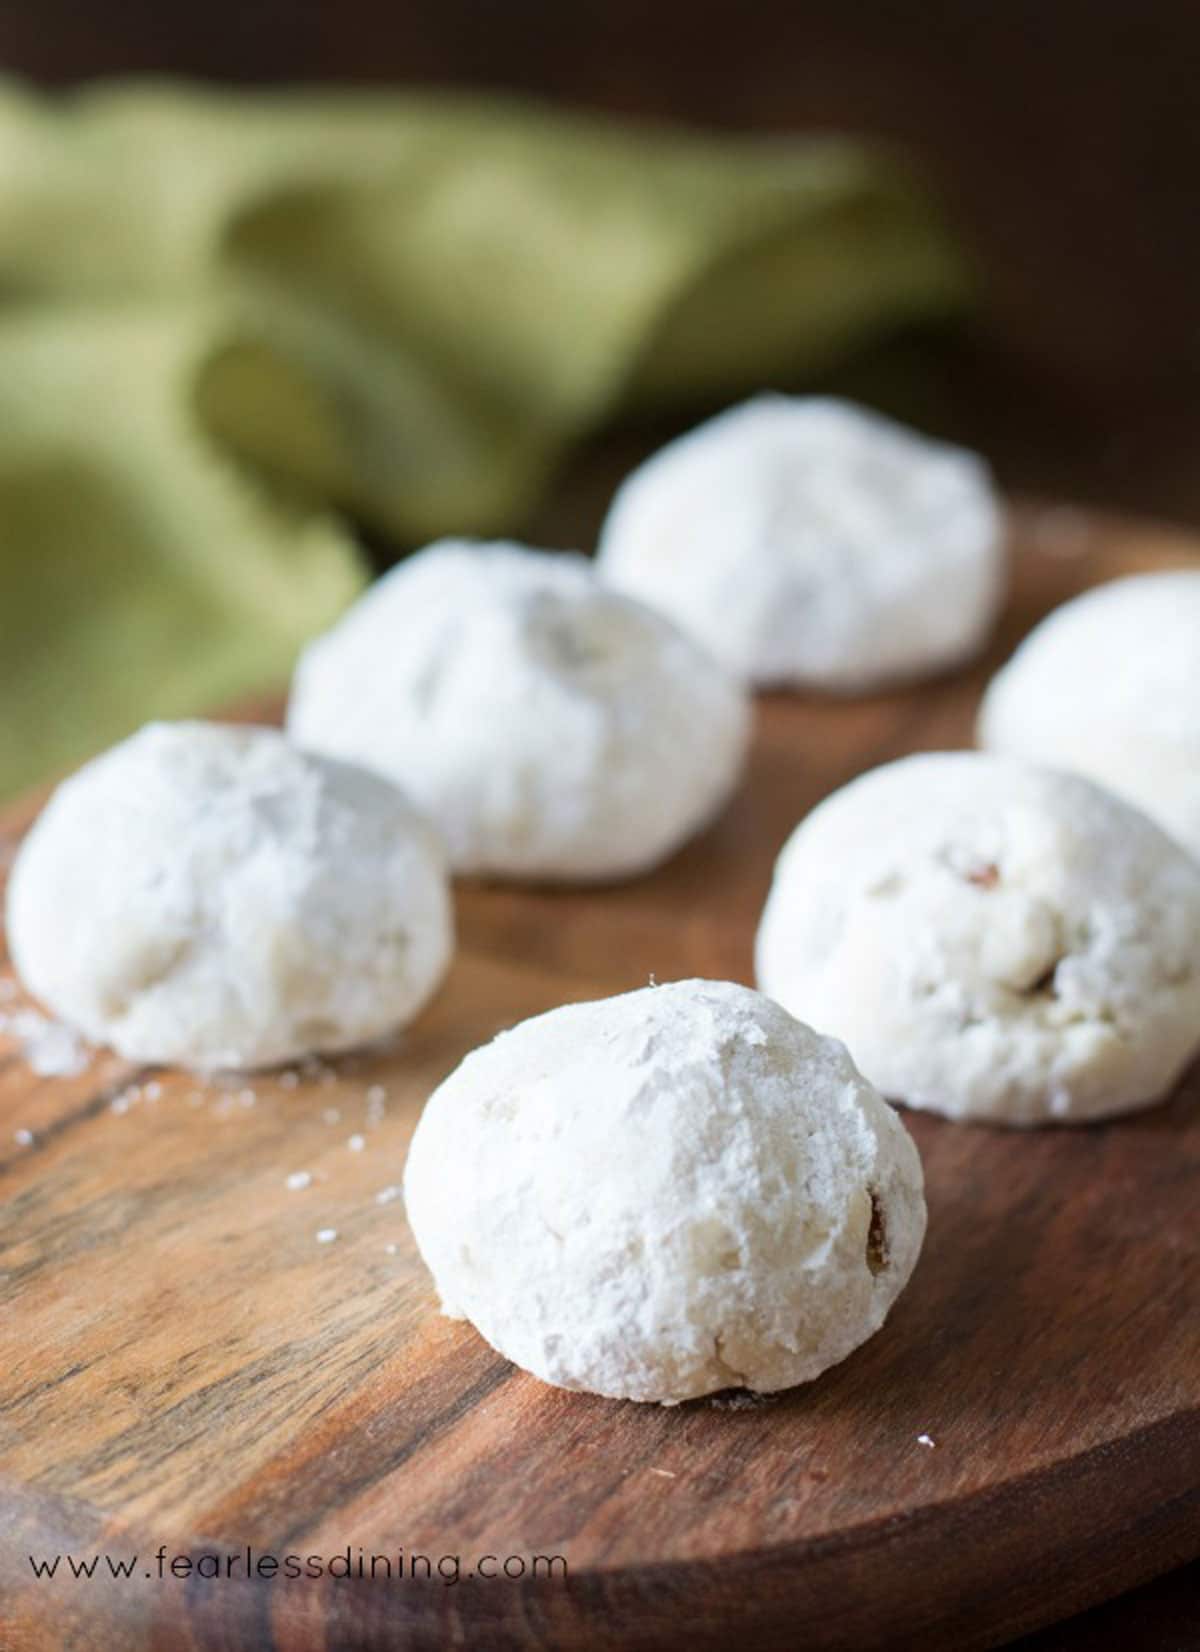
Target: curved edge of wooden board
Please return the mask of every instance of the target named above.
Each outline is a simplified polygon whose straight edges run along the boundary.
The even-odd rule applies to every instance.
[[[1064,1618],[1137,1586],[1200,1555],[1200,1408],[1038,1470],[1005,1485],[819,1539],[705,1561],[590,1571],[567,1578],[445,1584],[438,1579],[274,1581],[236,1577],[208,1585],[156,1577],[36,1580],[17,1571],[29,1554],[103,1552],[152,1556],[159,1545],[151,1534],[105,1529],[93,1511],[70,1500],[16,1493],[0,1583],[3,1652],[43,1652],[73,1644],[131,1652],[267,1652],[276,1644],[359,1652],[443,1652],[446,1647],[487,1647],[488,1652],[665,1652],[685,1643],[692,1652],[726,1652],[731,1628],[762,1652],[857,1652],[879,1645],[980,1652],[1048,1623],[1044,1604],[1052,1593]],[[228,1554],[230,1544],[193,1541],[186,1552]],[[893,1585],[881,1596],[874,1576],[885,1565]],[[997,1592],[997,1550],[1003,1554],[1004,1589]],[[1051,1549],[1040,1538],[1049,1523],[1058,1535]],[[1113,1500],[1114,1455],[1123,1497]]]

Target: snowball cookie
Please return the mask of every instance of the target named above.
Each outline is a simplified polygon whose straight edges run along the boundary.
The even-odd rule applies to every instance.
[[[969,751],[916,756],[876,769],[834,794],[801,823],[782,852],[757,938],[759,986],[792,1011],[842,1037],[869,1078],[889,1097],[951,1116],[1015,1124],[1086,1120],[1149,1103],[1168,1090],[1200,1046],[1200,869],[1144,815],[1081,778]]]
[[[63,1019],[130,1060],[249,1069],[355,1045],[386,1033],[412,1017],[434,991],[452,951],[451,909],[443,853],[431,830],[391,785],[365,771],[298,752],[276,730],[185,722],[152,724],[90,763],[57,790],[19,851],[9,887],[7,917],[10,951],[25,985]]]
[[[417,1128],[406,1169],[405,1194],[411,1227],[449,1315],[469,1318],[495,1349],[549,1383],[618,1398],[673,1403],[735,1385],[768,1392],[812,1379],[876,1332],[911,1273],[925,1232],[925,1208],[919,1155],[898,1117],[862,1078],[841,1045],[810,1030],[761,995],[737,984],[691,980],[562,1008],[526,1021],[470,1055],[433,1095]]]
[[[730,795],[742,767],[750,720],[744,693],[715,662],[651,610],[603,587],[584,557],[448,539],[407,560],[369,590],[333,630],[308,647],[296,672],[288,718],[290,733],[306,747],[363,762],[396,780],[430,813],[449,844],[453,866],[460,872],[567,881],[616,879],[652,868],[711,820]]]
[[[1200,857],[1200,571],[1183,570],[1134,576],[1102,585],[1059,608],[1031,633],[989,687],[979,720],[978,737],[984,747],[1083,773],[1134,802]]]
[[[843,692],[861,691],[891,679],[934,672],[972,654],[986,638],[1006,586],[1000,517],[987,469],[976,455],[926,439],[884,418],[838,400],[763,395],[728,411],[664,448],[630,476],[618,491],[601,533],[600,571],[613,585],[662,609],[744,678],[761,685],[791,685]]]

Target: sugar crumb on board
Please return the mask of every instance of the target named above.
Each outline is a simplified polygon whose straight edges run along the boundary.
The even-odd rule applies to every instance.
[[[31,1007],[21,1007],[16,1009],[0,1011],[0,1034],[11,1036],[19,1043],[21,1057],[38,1077],[73,1077],[85,1071],[90,1064],[94,1051],[74,1028],[46,1016]],[[15,989],[4,996],[9,1000],[15,993]]]

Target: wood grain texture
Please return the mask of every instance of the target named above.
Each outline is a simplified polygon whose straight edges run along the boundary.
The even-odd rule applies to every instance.
[[[927,1167],[930,1232],[914,1281],[879,1336],[815,1384],[761,1404],[642,1407],[558,1392],[505,1364],[469,1328],[438,1317],[397,1201],[375,1197],[397,1181],[422,1100],[468,1049],[519,1018],[556,1004],[691,974],[751,979],[751,939],[776,851],[798,817],[853,773],[908,750],[967,744],[983,677],[1044,610],[1096,579],[1194,557],[1196,542],[1157,527],[1032,508],[1014,513],[1015,589],[1001,637],[978,670],[895,694],[841,704],[778,696],[762,701],[749,781],[723,821],[655,877],[609,891],[538,892],[462,886],[459,958],[438,1000],[394,1049],[340,1063],[285,1088],[276,1075],[216,1086],[173,1071],[138,1072],[102,1053],[79,1078],[36,1079],[12,1043],[0,1049],[0,1649],[311,1651],[348,1648],[744,1648],[989,1647],[1200,1555],[1200,1082],[1195,1074],[1165,1106],[1114,1124],[1019,1135],[909,1115]],[[464,1575],[481,1555],[564,1555],[569,1579],[157,1578],[153,1553],[228,1552],[248,1544],[263,1555],[459,1554]],[[33,1580],[27,1555],[140,1556],[130,1580]],[[2,845],[9,854],[31,810],[11,815]],[[285,1187],[295,1170],[312,1172],[309,1188]]]

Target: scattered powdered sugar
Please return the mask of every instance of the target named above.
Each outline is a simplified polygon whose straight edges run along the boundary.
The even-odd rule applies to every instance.
[[[36,1075],[43,1077],[74,1076],[84,1071],[90,1063],[92,1053],[90,1048],[76,1031],[65,1024],[48,1018],[32,1008],[21,1008],[8,1012],[0,1012],[0,1033],[8,1034],[20,1042],[22,1056]]]
[[[71,1077],[87,1069],[94,1052],[73,1029],[28,1006],[0,1008],[0,1033],[20,1043],[22,1056],[37,1075],[45,1077]],[[210,1075],[213,1088],[191,1088],[183,1097],[190,1108],[201,1108],[212,1100],[214,1113],[222,1117],[257,1106],[258,1092],[248,1086],[237,1087],[236,1073]],[[130,1083],[113,1095],[108,1106],[113,1115],[124,1116],[140,1103],[155,1103],[166,1095],[164,1084],[156,1078],[143,1083]],[[278,1074],[280,1088],[293,1091],[305,1080],[328,1084],[338,1076],[326,1062],[314,1061]],[[365,1095],[367,1125],[378,1125],[384,1118],[388,1092],[383,1084],[368,1085]],[[283,1181],[288,1191],[300,1192],[314,1185],[314,1172],[305,1169],[288,1172]],[[400,1184],[389,1184],[375,1193],[375,1202],[382,1206],[403,1198]],[[20,990],[10,977],[0,978],[0,1006],[10,1005]],[[35,1133],[23,1126],[14,1130],[11,1138],[19,1148],[34,1146]],[[337,1227],[324,1227],[315,1232],[317,1244],[332,1245],[340,1236]],[[346,1138],[349,1151],[360,1153],[367,1149],[367,1136],[357,1131]],[[330,1105],[320,1115],[326,1125],[335,1125],[342,1120],[342,1109]],[[393,1241],[383,1246],[386,1255],[397,1256],[400,1246]]]
[[[23,1040],[23,1055],[38,1076],[74,1076],[86,1070],[91,1058],[91,1051],[75,1031],[62,1023],[46,1022],[30,1037]]]

